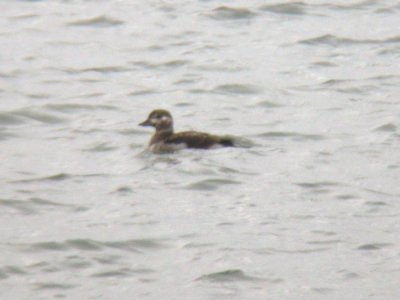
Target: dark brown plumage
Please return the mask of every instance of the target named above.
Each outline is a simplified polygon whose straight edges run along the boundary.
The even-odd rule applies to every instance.
[[[233,147],[234,145],[232,138],[218,136],[200,132],[192,131],[187,131],[178,133],[174,133],[173,128],[173,120],[172,116],[168,111],[161,109],[156,109],[150,113],[147,119],[138,125],[143,126],[149,126],[153,127],[157,130],[150,141],[149,146],[150,150],[154,152],[169,152],[185,148],[208,149],[219,147]]]
[[[225,138],[200,132],[190,131],[182,132],[173,134],[165,140],[168,143],[186,143],[188,148],[209,148],[215,145],[215,144],[219,144],[223,146],[233,146],[232,140]]]

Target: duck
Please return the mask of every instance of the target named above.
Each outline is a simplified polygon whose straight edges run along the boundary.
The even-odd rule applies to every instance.
[[[139,126],[150,127],[155,127],[155,132],[149,141],[148,148],[150,151],[155,153],[172,152],[183,149],[191,148],[192,149],[212,149],[224,147],[234,147],[234,142],[232,138],[195,131],[186,131],[174,133],[173,118],[170,112],[164,109],[154,109],[148,116],[146,120],[138,124]]]

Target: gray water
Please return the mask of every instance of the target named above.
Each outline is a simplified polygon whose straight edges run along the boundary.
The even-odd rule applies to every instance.
[[[400,2],[390,0],[276,1],[91,1],[0,1],[0,20],[0,299],[395,299],[400,299],[400,260],[400,161],[399,150],[400,128]],[[173,113],[177,130],[195,130],[235,136],[244,146],[210,151],[186,150],[174,154],[156,155],[144,151],[152,131],[137,126],[153,108],[166,108]]]

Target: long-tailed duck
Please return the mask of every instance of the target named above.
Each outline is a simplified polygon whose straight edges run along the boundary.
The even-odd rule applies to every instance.
[[[209,149],[221,147],[233,147],[234,143],[232,138],[213,135],[205,133],[193,131],[189,131],[174,133],[173,126],[173,119],[171,114],[167,110],[157,109],[151,112],[146,120],[138,125],[143,126],[150,126],[155,128],[156,130],[149,143],[149,150],[156,153],[165,152],[171,152],[177,150],[188,148],[205,149]]]

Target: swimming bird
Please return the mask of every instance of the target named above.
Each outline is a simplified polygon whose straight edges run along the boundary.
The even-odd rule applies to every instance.
[[[149,150],[156,153],[169,152],[173,152],[173,151],[187,148],[204,149],[210,149],[222,147],[233,147],[234,145],[232,138],[219,136],[201,132],[193,131],[187,131],[174,133],[173,124],[173,119],[171,114],[169,111],[162,109],[155,109],[149,114],[147,119],[139,124],[139,126],[147,126],[154,127],[156,130],[149,143]]]

